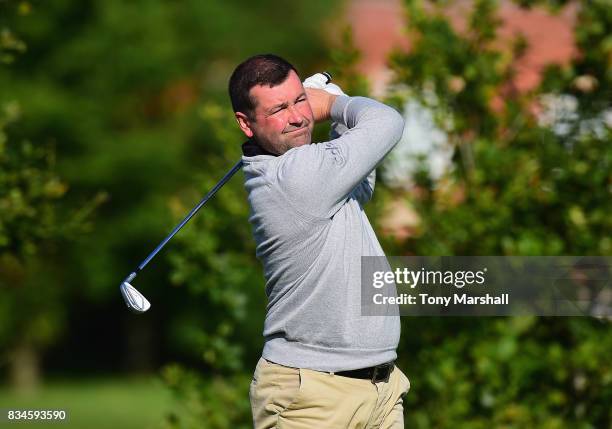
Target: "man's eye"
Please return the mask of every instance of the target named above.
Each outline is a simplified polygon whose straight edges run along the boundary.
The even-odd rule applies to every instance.
[[[303,102],[306,101],[306,97],[304,97],[297,100],[298,104],[299,102]]]

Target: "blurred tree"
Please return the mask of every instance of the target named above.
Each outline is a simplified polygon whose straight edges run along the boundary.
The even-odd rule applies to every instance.
[[[66,298],[67,290],[48,278],[54,273],[51,261],[59,246],[65,244],[66,240],[83,231],[90,213],[105,198],[102,194],[79,209],[67,208],[63,201],[68,188],[55,171],[55,148],[50,145],[34,144],[27,140],[11,138],[11,130],[18,126],[22,114],[19,101],[11,100],[0,104],[0,223],[0,344],[2,348],[2,361],[9,362],[11,383],[19,390],[31,390],[38,385],[40,374],[40,352],[57,338],[64,327],[65,307],[61,304]],[[0,30],[0,66],[5,67],[15,61],[15,54],[26,52],[26,44],[6,26]],[[0,11],[21,16],[28,15],[30,8],[28,2],[8,2],[0,5]]]
[[[99,209],[93,233],[63,247],[46,278],[62,284],[62,307],[79,325],[78,331],[88,333],[71,353],[100,352],[91,357],[96,369],[114,367],[117,357],[141,369],[150,364],[134,358],[152,359],[158,349],[202,370],[193,383],[167,381],[179,394],[206,383],[209,372],[240,377],[240,371],[261,349],[261,330],[265,298],[259,265],[254,258],[242,181],[238,177],[228,184],[173,242],[169,259],[161,255],[139,277],[154,309],[136,321],[122,306],[116,285],[239,157],[242,138],[232,121],[226,87],[230,72],[239,61],[254,53],[274,52],[293,60],[305,75],[325,61],[320,24],[334,15],[334,2],[319,0],[288,5],[278,0],[197,1],[171,2],[143,0],[132,2],[91,0],[84,2],[62,0],[50,3],[27,3],[28,20],[4,12],[25,2],[1,2],[0,24],[27,42],[27,49],[14,60],[10,69],[0,69],[0,102],[18,99],[27,115],[11,128],[10,140],[54,143],[58,153],[57,173],[71,184],[71,191],[61,198],[70,207],[100,188],[107,191],[111,201]],[[92,341],[90,333],[97,328],[95,321],[107,331],[114,327],[112,338],[126,342],[108,344],[103,335]],[[16,37],[4,37],[3,58],[21,49]],[[245,391],[229,379],[219,381],[241,398]],[[236,421],[249,421],[241,418],[220,419],[215,427],[236,427]],[[9,317],[14,311],[7,306],[0,307],[0,318]],[[55,324],[54,338],[60,335],[62,324]],[[15,299],[14,308],[25,303],[21,297]],[[166,287],[168,276],[175,287]],[[224,413],[222,408],[206,412]],[[201,416],[196,406],[192,415]],[[85,359],[73,359],[78,366]],[[218,421],[207,414],[205,420]]]
[[[334,83],[340,85],[344,92],[353,96],[367,96],[370,92],[369,83],[364,75],[358,72],[357,65],[362,59],[361,53],[355,45],[353,38],[353,29],[349,26],[346,27],[339,31],[340,39],[331,49],[330,55],[332,63],[330,70],[333,77]]]
[[[123,352],[151,359],[159,342],[166,355],[190,357],[192,363],[201,363],[203,348],[210,349],[204,362],[220,362],[234,369],[239,360],[217,356],[232,329],[212,322],[224,319],[226,298],[196,299],[203,286],[227,282],[249,294],[261,297],[262,289],[249,284],[247,275],[257,267],[251,252],[233,255],[251,245],[246,221],[247,211],[240,181],[230,184],[204,211],[220,222],[205,240],[195,221],[191,238],[199,252],[183,264],[199,263],[203,281],[178,269],[172,277],[178,288],[165,288],[169,274],[169,262],[161,254],[140,278],[146,285],[156,310],[134,322],[121,303],[116,285],[184,213],[201,196],[193,188],[204,191],[220,178],[239,155],[242,138],[235,133],[215,134],[216,116],[230,111],[225,88],[233,66],[250,54],[273,51],[314,69],[324,53],[318,23],[333,14],[332,4],[322,0],[299,3],[288,9],[282,1],[270,0],[255,3],[242,0],[169,2],[146,0],[132,2],[63,0],[49,4],[27,3],[28,19],[18,19],[18,13],[0,13],[1,24],[27,42],[27,48],[8,69],[0,70],[1,101],[18,99],[27,115],[11,129],[11,139],[54,143],[58,153],[57,173],[71,184],[71,192],[63,197],[69,207],[101,188],[107,191],[111,202],[100,208],[92,234],[62,248],[52,276],[72,292],[63,303],[67,307],[106,306],[79,320],[82,332],[93,328],[95,319],[120,320],[119,331],[127,333],[123,343],[97,347],[89,341],[78,351],[97,350],[106,354],[107,370]],[[4,38],[3,55],[21,49],[13,36]],[[261,341],[252,330],[231,339],[236,343]],[[1,2],[4,10],[23,8],[25,2]],[[229,212],[223,212],[224,194],[231,196]],[[233,280],[227,280],[224,273],[231,268],[237,272]],[[240,347],[228,347],[231,356],[241,356]],[[141,369],[149,363],[123,358]],[[152,340],[136,346],[131,338],[147,338]],[[235,306],[243,308],[238,295]],[[192,293],[196,298],[184,305]],[[236,268],[244,264],[243,274]]]
[[[518,38],[511,49],[503,49],[496,41],[497,1],[474,0],[465,31],[458,35],[444,12],[444,2],[407,1],[406,6],[412,47],[409,53],[395,53],[390,60],[400,88],[392,98],[398,105],[411,97],[431,109],[455,150],[452,166],[442,178],[434,181],[426,169],[415,177],[415,188],[403,199],[417,211],[420,221],[413,235],[405,241],[389,241],[385,247],[392,254],[441,255],[610,255],[612,251],[612,194],[611,95],[610,91],[612,48],[610,41],[611,13],[606,1],[580,2],[576,36],[580,54],[569,67],[550,67],[540,88],[526,95],[516,91],[513,81],[516,61],[525,52],[526,40]],[[407,426],[420,428],[561,427],[595,428],[611,426],[612,366],[608,357],[612,344],[612,331],[608,322],[585,318],[431,319],[403,319],[402,361],[414,388],[407,398]],[[525,8],[546,2],[521,2]]]

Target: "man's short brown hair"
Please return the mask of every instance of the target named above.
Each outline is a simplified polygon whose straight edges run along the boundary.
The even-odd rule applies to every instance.
[[[291,70],[297,72],[296,68],[286,60],[278,56],[271,54],[260,54],[249,58],[237,66],[230,78],[229,85],[229,94],[234,112],[241,112],[251,116],[256,107],[256,103],[250,96],[250,89],[257,85],[267,85],[271,87],[281,84],[286,80]]]

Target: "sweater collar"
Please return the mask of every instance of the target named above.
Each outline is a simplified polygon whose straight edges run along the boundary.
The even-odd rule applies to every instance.
[[[243,155],[247,157],[251,157],[259,155],[264,155],[279,156],[267,151],[260,146],[253,140],[249,139],[246,142],[242,144]]]

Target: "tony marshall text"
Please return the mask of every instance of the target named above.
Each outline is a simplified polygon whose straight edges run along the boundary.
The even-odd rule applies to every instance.
[[[406,304],[411,305],[417,304],[428,305],[443,305],[447,308],[451,303],[454,305],[508,305],[509,301],[509,297],[507,293],[495,296],[488,294],[481,296],[470,296],[466,294],[453,294],[453,296],[433,296],[428,294],[422,293],[417,296],[403,293],[398,296],[388,297],[381,294],[375,294],[373,297],[374,304],[391,305],[402,305]]]

